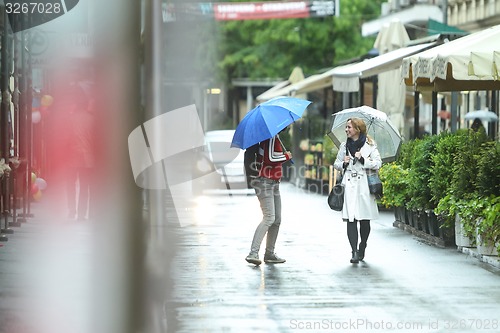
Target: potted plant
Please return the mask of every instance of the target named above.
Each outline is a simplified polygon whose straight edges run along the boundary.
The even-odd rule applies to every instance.
[[[477,163],[482,146],[488,139],[484,131],[475,131],[465,130],[459,134],[463,136],[463,140],[458,140],[458,150],[454,157],[454,162],[452,170],[452,178],[450,186],[450,191],[457,199],[458,206],[457,209],[458,216],[456,220],[461,224],[455,226],[460,231],[464,230],[465,236],[471,239],[473,247],[475,244],[475,239],[476,221],[478,217],[473,215],[478,213],[473,206],[478,197],[482,196],[477,190],[477,184],[476,179],[478,174]]]
[[[400,153],[396,161],[396,163],[402,167],[406,171],[405,180],[406,181],[405,194],[407,197],[403,205],[403,209],[405,213],[405,223],[416,227],[417,220],[416,216],[417,214],[408,207],[408,203],[410,198],[409,189],[409,181],[410,183],[409,173],[411,166],[412,161],[414,157],[415,147],[419,140],[411,140],[403,143],[401,147]],[[413,218],[415,214],[415,219]]]
[[[427,136],[420,140],[416,140],[409,176],[409,190],[411,198],[407,205],[413,210],[418,212],[418,229],[426,233],[430,232],[429,223],[429,214],[435,207],[433,203],[429,185],[430,174],[433,167],[433,162],[432,157],[435,153],[435,148],[440,136]]]
[[[498,256],[500,252],[500,223],[498,220],[498,216],[500,216],[500,197],[496,196],[492,196],[488,198],[483,198],[484,207],[481,213],[481,217],[477,219],[476,240],[478,253],[484,255],[491,255]]]
[[[475,241],[473,243],[474,230],[468,229],[462,224],[461,211],[465,201],[458,198],[451,189],[439,202],[435,210],[436,213],[442,221],[442,227],[455,228],[455,242],[458,247],[474,247]]]
[[[486,187],[499,183],[492,182],[491,175],[498,175],[498,169],[494,170],[497,162],[494,157],[494,152],[486,150],[487,137],[483,131],[476,131],[462,130],[449,137],[443,138],[437,146],[437,151],[444,153],[434,157],[435,163],[435,168],[431,177],[431,187],[433,187],[433,200],[438,202],[436,211],[442,216],[447,226],[455,225],[456,246],[471,247],[476,245],[477,233],[481,228],[477,225],[482,223],[489,201],[488,196],[494,192]],[[440,177],[444,177],[444,180],[450,185],[446,186]],[[451,160],[447,161],[447,156],[451,156]],[[445,173],[449,172],[451,176]]]
[[[383,185],[384,190],[381,200],[381,204],[388,208],[394,208],[396,221],[405,223],[405,216],[404,207],[409,198],[408,187],[408,171],[398,164],[396,162],[385,164],[379,169],[379,175]]]
[[[477,222],[477,243],[479,254],[498,255],[500,244],[500,222],[499,218],[500,214],[500,142],[489,142],[482,145],[477,165],[477,172],[476,185],[478,197],[482,199],[483,205],[483,209],[480,217]]]
[[[432,235],[442,238],[453,238],[448,235],[451,234],[450,229],[454,228],[456,216],[448,217],[446,209],[442,209],[450,202],[443,199],[449,194],[450,186],[452,180],[453,172],[450,172],[450,168],[452,168],[457,154],[467,138],[467,131],[459,131],[454,133],[446,132],[441,132],[435,146],[435,152],[431,157],[433,166],[430,171],[429,182],[429,186],[431,197],[431,202],[435,209],[429,210],[429,221]],[[441,210],[437,209],[442,199]],[[447,199],[455,199],[449,196]]]

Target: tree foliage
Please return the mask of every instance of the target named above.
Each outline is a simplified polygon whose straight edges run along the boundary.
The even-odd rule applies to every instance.
[[[231,21],[220,22],[221,40],[219,44],[219,54],[222,55],[218,67],[225,77],[226,82],[235,77],[255,78],[278,77],[287,78],[294,66],[300,66],[306,75],[314,74],[320,70],[332,67],[342,61],[360,56],[364,54],[373,47],[374,37],[365,38],[361,37],[361,26],[363,22],[379,17],[381,0],[368,1],[362,0],[340,0],[340,17],[331,17],[300,19],[286,19]]]

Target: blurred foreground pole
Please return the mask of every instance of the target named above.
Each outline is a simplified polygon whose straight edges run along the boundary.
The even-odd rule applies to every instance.
[[[173,285],[169,271],[174,244],[171,240],[173,222],[168,226],[166,213],[168,203],[171,199],[167,178],[167,173],[164,162],[156,163],[159,168],[156,172],[149,172],[147,183],[154,185],[145,190],[146,198],[145,206],[146,210],[145,217],[145,236],[147,240],[145,246],[145,278],[143,308],[145,319],[144,332],[151,333],[157,333],[176,332],[175,316],[167,319],[167,312],[172,314],[175,310],[166,308],[167,299]],[[164,73],[164,65],[166,61],[162,14],[162,0],[144,0],[143,30],[143,78],[145,120],[156,124],[153,131],[144,129],[150,148],[153,142],[164,142],[165,146],[172,145],[172,142],[163,141],[169,133],[165,133],[166,129],[158,125],[161,117],[166,111],[163,87]]]
[[[6,164],[8,164],[10,147],[9,129],[10,107],[11,95],[9,89],[11,60],[12,62],[11,45],[12,41],[10,32],[6,29],[4,29],[1,38],[1,51],[0,74],[0,91],[1,95],[0,114],[0,158],[3,158]],[[8,186],[10,177],[8,173],[5,172],[1,180],[1,192],[0,227],[0,241],[8,241],[6,234],[12,234],[13,230],[9,228],[8,221],[8,215],[3,213],[8,210],[7,209],[9,201],[9,186]],[[3,20],[5,21],[7,16],[2,9]]]
[[[107,0],[94,0],[92,4],[93,17],[94,21],[92,26],[95,39],[96,103],[98,117],[99,143],[97,170],[99,178],[98,199],[97,233],[95,249],[94,285],[93,332],[100,333],[131,333],[144,332],[143,309],[141,291],[143,269],[142,265],[144,243],[142,221],[141,189],[135,184],[131,169],[127,143],[127,138],[131,131],[143,122],[140,110],[140,69],[139,65],[140,39],[140,1]]]

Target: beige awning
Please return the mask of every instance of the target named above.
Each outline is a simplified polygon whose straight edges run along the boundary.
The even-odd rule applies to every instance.
[[[359,91],[359,79],[373,76],[391,70],[398,69],[401,65],[403,58],[430,48],[436,45],[437,41],[433,42],[404,47],[357,63],[337,67],[328,72],[333,78],[333,89],[337,91],[352,92]]]
[[[274,97],[274,93],[279,90],[289,85],[290,85],[290,81],[286,80],[280,82],[263,93],[257,96],[256,99],[259,101],[265,101],[270,99]]]
[[[283,96],[281,95],[276,95],[276,91],[278,91],[288,86],[296,83],[301,81],[305,79],[302,69],[299,67],[295,67],[292,71],[288,79],[277,84],[268,90],[256,97],[257,100],[262,102],[278,96]]]
[[[257,97],[257,100],[262,101],[268,100],[275,97],[282,96],[295,96],[317,90],[333,86],[332,83],[331,75],[326,72],[321,74],[312,75],[294,84],[291,84],[279,89],[273,90],[269,90]]]
[[[500,58],[500,46],[497,42],[500,38],[500,25],[490,28],[459,38],[426,51],[405,58],[402,63],[401,72],[406,84],[415,86],[417,90],[453,91],[466,90],[500,90],[500,78],[498,72],[498,62]]]
[[[395,50],[357,63],[336,67],[320,74],[312,75],[294,84],[291,84],[279,89],[269,90],[256,98],[260,101],[264,101],[279,96],[293,96],[330,87],[337,91],[359,91],[359,79],[373,76],[386,71],[397,69],[401,66],[401,62],[403,58],[434,46],[439,42],[435,41],[427,43],[414,45]]]

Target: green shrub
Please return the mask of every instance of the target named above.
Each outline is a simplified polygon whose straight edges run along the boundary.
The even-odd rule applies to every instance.
[[[490,245],[495,245],[496,243],[497,250],[500,254],[500,218],[499,220],[500,212],[500,197],[493,195],[485,199],[485,205],[484,209],[482,213],[482,218],[478,224],[478,233],[480,233],[482,237],[483,242]]]
[[[490,142],[484,131],[460,130],[454,133],[444,133],[410,141],[403,144],[400,155],[394,164],[383,165],[379,173],[384,186],[384,196],[381,203],[389,207],[405,206],[410,209],[432,209],[445,220],[445,227],[452,227],[455,222],[455,216],[459,215],[466,235],[472,238],[478,232],[487,244],[496,244],[500,248],[500,142]]]
[[[452,182],[453,174],[452,170],[457,155],[464,146],[468,135],[467,131],[460,131],[452,134],[448,132],[442,132],[439,137],[435,147],[435,153],[431,156],[433,165],[430,171],[429,184],[431,195],[432,204],[437,205],[441,199],[447,195]]]
[[[444,197],[440,199],[435,210],[434,210],[436,214],[440,215],[443,219],[443,223],[445,227],[450,227],[454,226],[455,220],[455,216],[460,213],[460,208],[461,204],[460,199],[457,198],[452,191],[449,191]]]
[[[401,146],[400,153],[396,161],[396,163],[400,165],[405,169],[409,169],[411,166],[411,161],[413,160],[414,156],[414,148],[418,140],[410,140],[412,141],[407,141],[402,144]]]
[[[394,162],[392,163],[384,164],[379,171],[379,175],[383,185],[383,196],[381,199],[381,203],[386,207],[404,207],[409,198],[408,191],[408,170]]]
[[[332,139],[326,136],[325,137],[323,141],[324,157],[324,165],[332,165],[334,162],[336,158],[338,151],[338,149],[334,144]]]
[[[450,188],[458,198],[468,198],[472,199],[477,197],[477,193],[476,182],[478,171],[477,167],[479,158],[483,145],[488,139],[484,131],[479,131],[477,132],[468,130],[464,133],[458,134],[465,136],[464,140],[459,140],[459,144],[457,147],[457,153],[454,160],[452,171],[452,179]]]
[[[433,158],[434,164],[431,179],[431,186],[433,194],[433,199],[438,201],[436,212],[445,218],[445,223],[449,226],[453,225],[455,216],[460,216],[462,226],[466,236],[473,239],[476,233],[481,234],[482,240],[488,244],[498,244],[500,240],[500,196],[500,144],[496,142],[488,142],[484,131],[472,131],[464,130],[450,135],[443,135],[436,148],[436,154]],[[446,173],[451,169],[448,165],[452,165],[451,176]]]
[[[432,197],[429,184],[430,176],[433,165],[432,156],[434,156],[436,144],[439,140],[439,136],[427,136],[422,139],[415,142],[413,157],[409,174],[409,191],[411,199],[408,203],[408,207],[412,209],[434,209],[435,207],[431,200]]]
[[[479,154],[477,166],[477,176],[476,183],[477,191],[483,196],[500,196],[500,142],[488,142],[483,145],[483,148]]]

